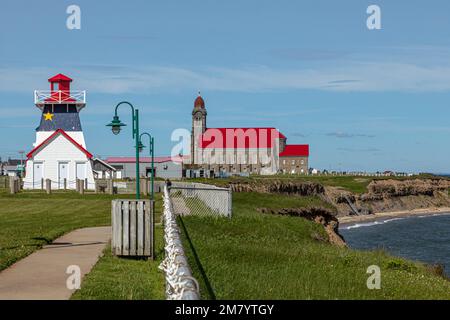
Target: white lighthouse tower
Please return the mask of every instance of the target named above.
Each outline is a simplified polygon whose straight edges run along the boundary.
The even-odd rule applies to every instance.
[[[87,189],[94,189],[95,185],[91,160],[93,155],[87,151],[80,120],[79,113],[86,105],[86,91],[70,91],[70,85],[72,79],[62,74],[59,74],[49,79],[50,91],[35,90],[34,97],[36,107],[40,109],[41,113],[40,125],[36,130],[36,140],[31,151],[27,154],[26,175],[24,182],[24,189],[41,189],[42,181],[48,179],[52,180],[52,189],[61,189],[65,186],[69,189],[76,189],[76,179],[85,180]]]

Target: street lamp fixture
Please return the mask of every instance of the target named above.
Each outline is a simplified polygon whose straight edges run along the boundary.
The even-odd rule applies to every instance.
[[[118,135],[120,133],[121,129],[121,127],[126,126],[126,124],[122,123],[117,115],[116,114],[113,118],[113,120],[106,126],[110,126],[114,135]]]
[[[145,147],[145,145],[140,141],[138,145],[138,148],[139,152],[142,152]]]

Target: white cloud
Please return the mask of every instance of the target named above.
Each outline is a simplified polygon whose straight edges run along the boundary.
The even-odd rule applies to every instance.
[[[450,91],[450,66],[422,66],[405,63],[363,62],[346,62],[332,67],[311,69],[276,69],[262,66],[237,69],[229,68],[206,67],[193,70],[185,68],[152,66],[142,67],[110,66],[68,67],[61,71],[76,79],[74,87],[98,93],[142,93],[169,92],[185,90],[197,91],[199,89],[213,91],[258,92],[281,90],[313,89],[331,91],[398,91],[427,92]],[[0,91],[7,92],[29,92],[35,89],[47,89],[46,78],[58,72],[50,68],[16,68],[0,67]]]

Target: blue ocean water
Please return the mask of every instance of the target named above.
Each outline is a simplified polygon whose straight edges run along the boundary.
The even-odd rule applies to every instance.
[[[356,249],[373,249],[382,248],[394,255],[406,258],[411,260],[420,261],[431,264],[442,264],[445,268],[446,274],[450,276],[450,213],[448,214],[443,214],[387,219],[364,223],[358,223],[340,226],[339,231],[344,237],[349,247]]]

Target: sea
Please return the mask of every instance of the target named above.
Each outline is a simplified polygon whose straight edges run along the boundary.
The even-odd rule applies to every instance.
[[[430,264],[440,264],[444,266],[445,273],[450,277],[450,213],[431,215],[422,215],[407,217],[390,218],[369,222],[362,222],[344,225],[339,228],[340,235],[343,235],[349,247],[356,249],[383,249],[395,256],[403,257],[412,260],[424,262]]]

